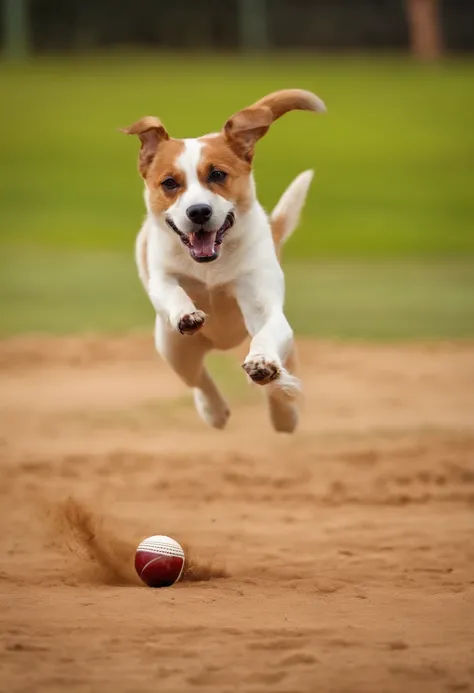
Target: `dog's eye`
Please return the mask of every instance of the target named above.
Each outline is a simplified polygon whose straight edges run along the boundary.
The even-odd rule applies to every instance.
[[[226,179],[228,174],[226,172],[219,170],[215,169],[210,172],[209,177],[209,181],[211,182],[215,182],[220,183],[224,181]]]
[[[165,189],[169,190],[173,190],[179,187],[179,185],[176,180],[171,177],[167,177],[167,178],[163,180],[161,184]]]

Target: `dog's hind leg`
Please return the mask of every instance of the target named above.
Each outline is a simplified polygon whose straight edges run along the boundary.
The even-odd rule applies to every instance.
[[[194,400],[196,409],[202,419],[211,426],[222,430],[226,425],[230,415],[230,410],[226,401],[222,396],[215,383],[205,367],[203,367],[200,382],[198,387],[193,388]]]
[[[205,367],[204,360],[207,353],[211,350],[212,346],[208,339],[199,333],[189,336],[170,330],[168,326],[164,325],[161,318],[157,315],[155,331],[155,344],[157,349],[171,366],[184,383],[193,389],[195,406],[201,418],[209,425],[219,429],[224,428],[230,415],[229,407]]]
[[[292,433],[296,429],[299,419],[298,404],[295,393],[285,391],[284,389],[275,387],[271,385],[265,389],[268,404],[271,422],[275,430],[279,432]],[[291,350],[284,363],[285,368],[291,375],[295,375],[297,360],[295,343],[293,344]]]

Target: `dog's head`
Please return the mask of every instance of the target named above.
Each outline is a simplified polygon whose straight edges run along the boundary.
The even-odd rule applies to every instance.
[[[145,117],[122,131],[127,134],[137,135],[140,139],[139,170],[146,184],[149,209],[158,220],[166,223],[188,249],[191,256],[196,262],[209,262],[217,259],[225,235],[232,227],[236,219],[250,208],[255,199],[251,171],[255,144],[268,130],[274,121],[291,110],[306,110],[320,112],[325,110],[323,102],[312,93],[301,90],[284,90],[268,95],[251,106],[240,111],[227,120],[221,132],[194,139],[171,139],[159,118]]]

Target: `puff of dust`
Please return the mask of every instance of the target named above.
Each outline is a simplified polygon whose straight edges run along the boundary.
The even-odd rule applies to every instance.
[[[49,513],[49,517],[54,538],[54,546],[59,549],[66,547],[76,558],[81,559],[81,570],[74,575],[78,580],[111,585],[139,584],[139,580],[134,571],[134,557],[136,546],[135,542],[117,538],[105,525],[105,519],[92,511],[74,498],[68,498],[65,502],[58,505]]]
[[[198,559],[193,553],[189,546],[185,544],[182,544],[185,555],[185,564],[181,581],[194,582],[208,581],[212,579],[221,578],[225,578],[230,576],[224,566],[215,563],[211,561],[203,561]]]
[[[48,513],[55,548],[63,550],[65,546],[73,556],[81,561],[80,570],[73,572],[77,581],[111,585],[143,585],[134,568],[134,558],[139,539],[135,537],[129,539],[119,538],[106,527],[105,518],[85,506],[82,502],[70,497],[65,502],[58,505]],[[181,581],[194,582],[206,581],[229,576],[225,568],[212,562],[198,559],[188,545],[182,543],[186,558],[185,565]]]

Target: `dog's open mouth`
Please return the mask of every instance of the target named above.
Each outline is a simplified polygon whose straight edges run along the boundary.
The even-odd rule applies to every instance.
[[[171,219],[167,218],[166,220],[171,229],[178,235],[181,241],[189,250],[191,257],[198,262],[210,262],[218,258],[219,254],[219,248],[222,243],[225,233],[233,226],[235,218],[234,213],[230,212],[227,216],[222,226],[217,230],[206,231],[202,228],[196,231],[186,234],[180,231]]]

